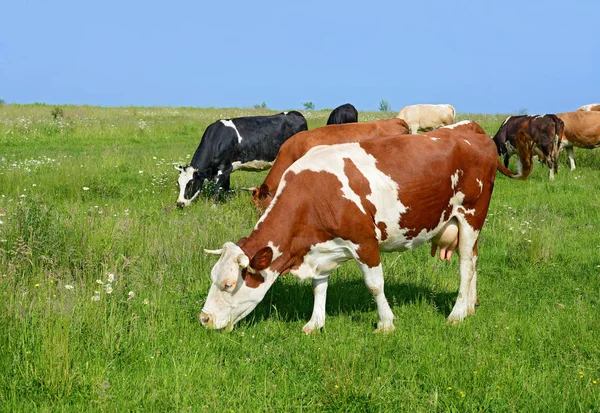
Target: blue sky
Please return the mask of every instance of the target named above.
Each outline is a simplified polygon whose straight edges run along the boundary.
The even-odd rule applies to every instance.
[[[313,101],[317,108],[332,108],[348,101],[361,110],[377,110],[380,99],[386,99],[395,111],[410,103],[452,103],[458,112],[509,113],[525,108],[531,113],[570,111],[586,103],[600,102],[600,1],[412,1],[309,1],[295,2],[267,1],[98,1],[3,1],[0,31],[0,98],[10,103],[86,104],[108,106],[154,106],[243,107],[266,102],[271,109],[302,109],[302,102]]]

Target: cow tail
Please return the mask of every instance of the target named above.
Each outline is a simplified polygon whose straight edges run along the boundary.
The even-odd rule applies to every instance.
[[[527,178],[522,175],[513,173],[501,163],[499,159],[497,159],[497,170],[503,174],[504,175],[512,179],[516,179],[521,180]]]

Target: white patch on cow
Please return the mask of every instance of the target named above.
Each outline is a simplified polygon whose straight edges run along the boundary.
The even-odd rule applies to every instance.
[[[191,199],[185,199],[185,190],[188,183],[194,179],[194,172],[196,172],[196,169],[190,166],[188,166],[180,172],[178,179],[178,183],[180,188],[180,190],[178,198],[177,203],[182,203],[186,206],[189,206],[194,199],[199,195],[200,191],[198,191],[193,195]]]
[[[274,163],[270,161],[258,160],[254,160],[245,163],[239,162],[241,161],[236,161],[232,163],[232,171],[236,171],[238,170],[254,172],[258,171],[262,171],[271,168]]]
[[[289,271],[301,280],[312,279],[316,279],[324,277],[328,277],[330,273],[342,263],[352,258],[357,259],[356,252],[359,246],[349,241],[340,238],[336,238],[331,240],[313,245],[304,257],[301,265],[297,269]]]
[[[433,137],[429,138],[434,141],[440,140],[440,138]]]
[[[286,115],[290,112],[287,111],[284,111],[283,114]]]
[[[454,190],[456,187],[458,183],[459,178],[459,174],[461,174],[464,172],[461,170],[456,170],[456,171],[451,177],[451,181],[452,189]]]
[[[480,194],[482,193],[483,187],[483,183],[480,179],[476,179],[476,181],[478,184],[480,188]]]
[[[218,176],[222,175],[224,173],[220,170],[218,170],[217,175]]]
[[[232,120],[221,120],[222,124],[223,124],[228,127],[233,128],[236,133],[238,139],[238,143],[240,143],[242,142],[242,138],[237,129],[235,125]]]
[[[508,116],[502,124],[500,128],[502,128],[502,126],[504,126],[509,120],[510,118],[511,120],[512,116]]]
[[[468,140],[464,139],[463,139],[465,142],[471,146],[472,146],[470,142]]]
[[[453,129],[460,126],[467,125],[471,124],[473,122],[470,120],[464,120],[450,125],[444,126],[441,128],[452,129]]]

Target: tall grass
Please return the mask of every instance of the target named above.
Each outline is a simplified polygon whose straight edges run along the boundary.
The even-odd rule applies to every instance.
[[[498,176],[488,219],[481,236],[479,268],[480,305],[476,315],[455,326],[445,322],[458,290],[458,262],[442,263],[430,257],[427,249],[383,255],[386,293],[396,317],[394,335],[373,335],[377,310],[354,264],[344,264],[330,279],[326,328],[307,337],[300,330],[312,313],[312,287],[286,275],[277,282],[259,306],[229,334],[203,330],[197,316],[210,286],[209,272],[216,259],[201,252],[247,235],[257,219],[245,192],[235,191],[224,204],[203,198],[186,210],[175,210],[177,172],[171,166],[188,161],[207,125],[221,117],[275,112],[249,109],[129,108],[62,107],[63,117],[52,118],[52,107],[4,105],[0,110],[0,367],[0,409],[7,411],[288,411],[597,411],[600,404],[600,230],[600,152],[576,150],[577,170],[569,172],[564,154],[555,182],[548,182],[546,169],[536,164],[529,180],[520,183]],[[505,118],[499,115],[461,115],[458,119],[473,118],[492,135]],[[234,188],[259,184],[264,175],[238,172],[231,177]],[[325,124],[327,110],[307,113],[310,128]],[[361,121],[392,114],[360,113]]]

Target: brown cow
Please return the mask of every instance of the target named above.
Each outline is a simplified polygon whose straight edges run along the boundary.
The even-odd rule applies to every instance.
[[[579,111],[600,111],[600,104],[596,103],[597,104],[589,104],[582,106],[577,110]]]
[[[553,114],[533,115],[509,116],[503,123],[493,139],[497,147],[498,155],[504,156],[504,164],[507,168],[510,157],[516,153],[518,157],[517,166],[519,179],[526,179],[532,171],[534,151],[540,160],[547,163],[549,170],[549,179],[553,180],[558,170],[558,159],[560,151],[561,138],[564,130],[563,121]]]
[[[564,123],[564,134],[562,140],[562,145],[567,151],[571,170],[575,170],[574,152],[572,147],[578,147],[588,149],[592,149],[600,147],[600,112],[590,111],[576,111],[556,114]]]
[[[248,237],[233,243],[227,241],[220,250],[207,252],[221,255],[211,272],[212,284],[200,316],[200,323],[209,328],[230,328],[254,309],[280,275],[289,272],[303,280],[313,279],[314,305],[312,317],[303,329],[306,334],[324,326],[326,294],[329,274],[342,263],[351,259],[356,260],[363,274],[365,283],[375,299],[379,313],[378,331],[394,330],[394,316],[384,294],[384,283],[380,252],[402,251],[412,249],[430,241],[449,249],[457,245],[460,261],[460,286],[457,300],[448,320],[459,321],[475,311],[477,299],[477,240],[485,221],[493,189],[498,161],[497,152],[493,142],[486,134],[469,131],[468,126],[443,129],[444,137],[405,135],[375,138],[358,142],[314,147],[287,169],[271,204]]]
[[[392,119],[369,122],[330,125],[298,133],[284,143],[279,150],[275,161],[264,181],[260,187],[247,188],[252,192],[252,202],[260,212],[268,206],[277,190],[281,177],[289,166],[304,155],[311,148],[318,145],[329,145],[333,144],[355,142],[365,139],[383,136],[406,134],[409,130],[406,122],[400,119]]]

